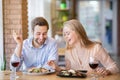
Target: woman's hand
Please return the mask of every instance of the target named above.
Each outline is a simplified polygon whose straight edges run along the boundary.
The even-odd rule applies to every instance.
[[[17,32],[13,31],[13,37],[17,44],[22,44],[23,41],[22,36],[17,34]]]
[[[103,67],[98,67],[96,70],[97,73],[103,76],[106,76],[111,74],[112,73],[108,70],[107,70]]]

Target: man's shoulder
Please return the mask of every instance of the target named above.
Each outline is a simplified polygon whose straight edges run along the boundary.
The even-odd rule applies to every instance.
[[[48,37],[48,41],[56,42],[56,40],[54,38],[50,37]]]
[[[31,43],[32,39],[32,37],[30,38],[26,38],[23,42],[23,44],[27,44]]]
[[[50,44],[56,44],[57,42],[54,38],[50,37],[47,38],[47,43]]]

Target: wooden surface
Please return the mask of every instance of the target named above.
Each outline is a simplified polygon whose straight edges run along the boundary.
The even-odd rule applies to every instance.
[[[49,74],[36,76],[34,75],[35,76],[31,75],[33,76],[24,74],[21,72],[17,72],[17,75],[20,77],[16,79],[11,78],[10,74],[11,76],[11,72],[9,71],[2,71],[4,72],[0,72],[0,80],[90,80],[90,76],[88,76],[85,78],[67,78],[56,76],[56,73]],[[120,73],[118,74],[113,75],[102,77],[100,76],[98,80],[120,80]]]
[[[65,48],[59,48],[58,51],[58,55],[60,55],[64,56],[65,52]]]

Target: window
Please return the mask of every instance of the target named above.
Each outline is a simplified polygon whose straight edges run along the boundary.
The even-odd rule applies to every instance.
[[[3,50],[4,52],[3,47],[3,21],[2,8],[2,0],[0,0],[0,52],[1,50],[0,55],[0,71],[1,69],[1,65],[3,61]]]

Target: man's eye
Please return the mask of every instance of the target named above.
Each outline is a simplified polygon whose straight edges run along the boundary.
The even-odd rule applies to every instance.
[[[43,35],[47,35],[47,33],[43,33]]]

